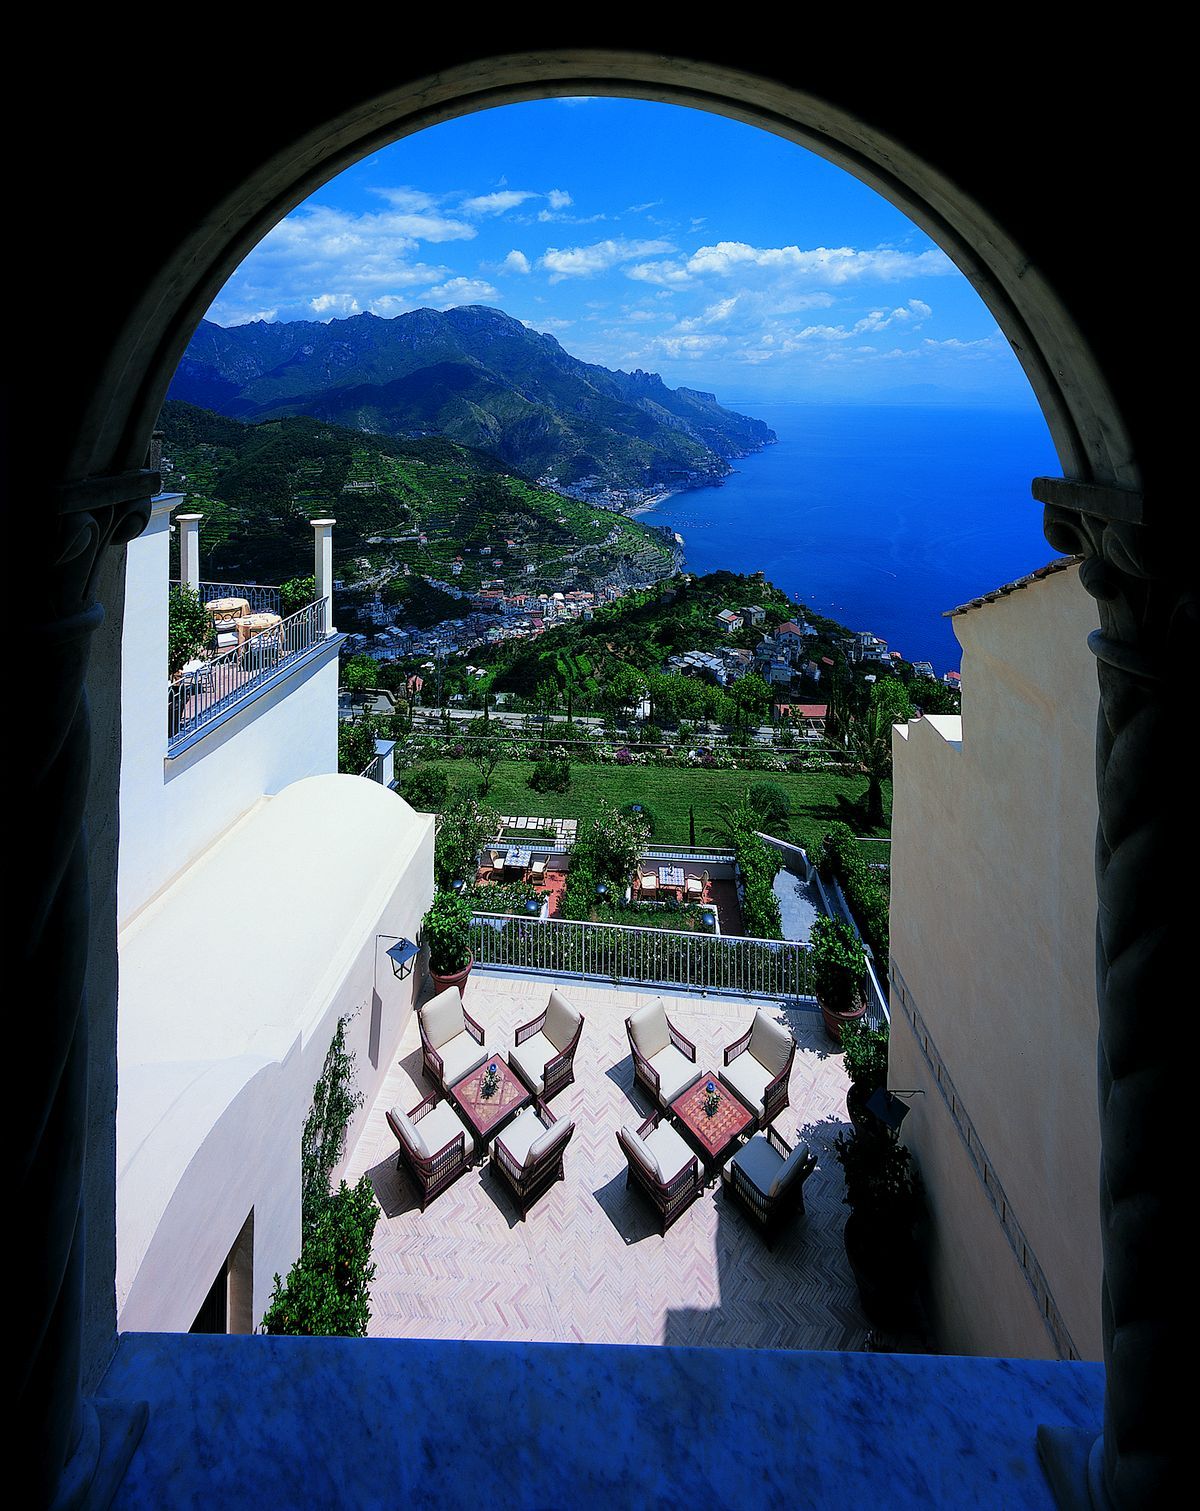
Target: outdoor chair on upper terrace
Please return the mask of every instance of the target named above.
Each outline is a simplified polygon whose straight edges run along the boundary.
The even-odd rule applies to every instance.
[[[536,1096],[547,1101],[574,1081],[573,1064],[584,1020],[583,1016],[556,989],[551,992],[547,1007],[539,1016],[517,1029],[515,1045],[508,1053],[509,1065]]]
[[[417,1009],[424,1071],[444,1091],[482,1064],[487,1057],[483,1027],[466,1012],[458,988],[451,986]]]
[[[701,1072],[696,1063],[696,1047],[669,1021],[662,998],[657,998],[625,1019],[634,1063],[636,1081],[642,1083],[660,1107],[665,1108],[700,1078]]]
[[[689,899],[694,897],[698,900],[703,900],[707,893],[710,881],[709,873],[705,869],[699,878],[690,876],[686,878],[685,887],[686,895]]]
[[[738,1200],[758,1225],[769,1247],[782,1224],[790,1216],[804,1211],[803,1186],[816,1167],[816,1158],[800,1140],[791,1147],[772,1125],[763,1133],[758,1133],[737,1151],[722,1172],[725,1192]]]
[[[494,1142],[491,1165],[510,1187],[520,1207],[523,1222],[530,1206],[556,1181],[564,1178],[564,1153],[574,1131],[574,1120],[558,1121],[542,1101],[538,1100],[533,1107],[524,1109]]]
[[[616,1136],[628,1163],[627,1188],[635,1182],[659,1211],[663,1237],[669,1227],[703,1191],[703,1173],[698,1159],[660,1111],[656,1111],[637,1128],[626,1124]]]
[[[639,872],[637,877],[639,893],[643,896],[657,894],[658,886],[658,879],[656,874],[652,872],[645,874]]]
[[[755,1115],[759,1127],[766,1127],[789,1104],[788,1083],[797,1045],[788,1028],[773,1020],[762,1008],[757,1008],[750,1030],[724,1050],[724,1066],[719,1077]]]
[[[407,1169],[417,1187],[422,1213],[430,1201],[469,1168],[474,1147],[472,1136],[449,1102],[434,1095],[427,1098],[406,1114],[398,1107],[390,1108],[385,1117],[399,1145],[398,1163]]]

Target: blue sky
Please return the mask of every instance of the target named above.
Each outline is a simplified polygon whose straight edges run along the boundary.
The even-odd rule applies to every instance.
[[[967,281],[929,238],[873,190],[813,154],[755,128],[680,107],[625,100],[593,98],[500,107],[431,128],[369,157],[328,184],[272,231],[246,259],[214,303],[208,318],[227,326],[254,320],[321,320],[368,311],[386,317],[423,307],[490,304],[557,338],[572,355],[610,367],[658,371],[667,383],[710,389],[726,402],[755,398],[932,402],[1029,407],[1032,393],[995,321]]]

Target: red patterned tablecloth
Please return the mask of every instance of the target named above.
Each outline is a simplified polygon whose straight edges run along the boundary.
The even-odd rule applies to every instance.
[[[753,1116],[730,1090],[722,1085],[715,1074],[708,1072],[671,1104],[671,1112],[695,1139],[710,1161],[719,1158],[753,1122]],[[707,1086],[711,1081],[719,1098],[716,1112],[710,1118],[704,1108]]]

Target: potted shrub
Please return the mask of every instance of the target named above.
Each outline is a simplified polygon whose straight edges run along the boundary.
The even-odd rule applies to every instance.
[[[874,1091],[886,1085],[888,1066],[888,1032],[886,1027],[871,1029],[861,1019],[840,1025],[845,1070],[850,1080],[847,1096],[847,1109],[852,1123],[856,1129],[875,1125],[875,1118],[866,1109],[867,1101]]]
[[[846,1180],[845,1203],[852,1208],[843,1232],[847,1256],[853,1270],[865,1312],[876,1326],[899,1330],[911,1326],[915,1313],[917,1282],[917,1257],[914,1228],[919,1208],[919,1179],[910,1153],[893,1131],[880,1124],[856,1129],[850,1138],[839,1134],[834,1147]]]
[[[842,1026],[865,1016],[866,1000],[864,988],[866,970],[865,955],[861,941],[849,924],[821,915],[814,922],[811,932],[811,957],[815,978],[815,991],[827,1031],[835,1042],[840,1043]]]
[[[469,933],[472,909],[467,899],[450,892],[438,891],[422,921],[422,942],[427,946],[430,975],[438,992],[452,986],[457,987],[461,995],[473,964]]]

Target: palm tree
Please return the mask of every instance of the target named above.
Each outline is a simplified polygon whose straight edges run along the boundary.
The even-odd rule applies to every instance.
[[[868,827],[880,827],[884,821],[882,783],[892,774],[892,725],[908,717],[912,710],[901,707],[901,698],[881,694],[884,688],[889,695],[894,691],[889,684],[883,684],[872,696],[865,710],[858,714],[851,714],[845,721],[846,746],[868,780],[865,821]]]

